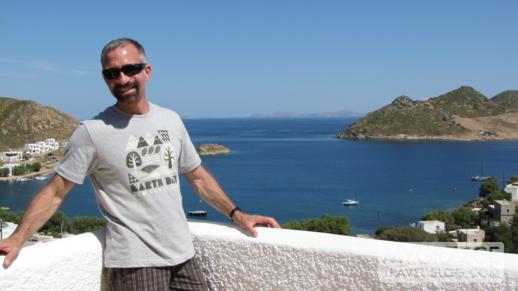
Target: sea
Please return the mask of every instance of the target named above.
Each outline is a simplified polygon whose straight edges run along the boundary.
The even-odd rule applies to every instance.
[[[327,214],[348,217],[353,234],[372,234],[381,226],[407,226],[418,221],[425,212],[437,210],[452,210],[477,197],[481,182],[472,181],[471,177],[477,175],[488,175],[497,177],[503,186],[505,180],[518,174],[518,141],[475,142],[445,141],[360,141],[336,139],[335,134],[357,119],[350,118],[219,118],[215,119],[186,119],[185,123],[194,144],[209,143],[218,143],[230,148],[232,152],[226,155],[202,157],[203,163],[235,203],[248,213],[273,216],[281,223],[310,218],[315,218]],[[9,207],[16,212],[24,210],[32,197],[47,181],[32,180],[24,182],[0,182],[0,206]],[[70,216],[100,216],[91,185],[88,180],[84,185],[78,185],[68,194],[60,209]],[[208,215],[201,220],[227,222],[227,218],[202,202],[182,177],[181,182],[184,210],[208,210]],[[356,206],[343,206],[342,202],[350,198],[358,199],[360,203]]]

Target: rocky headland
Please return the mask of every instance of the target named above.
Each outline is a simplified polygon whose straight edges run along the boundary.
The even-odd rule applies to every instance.
[[[76,119],[51,107],[44,106],[33,101],[12,99],[12,98],[0,97],[0,151],[6,151],[4,150],[23,148],[26,143],[31,143],[49,138],[54,138],[57,140],[67,140],[79,123]]]
[[[397,98],[390,104],[368,114],[337,134],[338,138],[360,140],[364,139],[383,140],[454,140],[465,141],[488,140],[518,140],[518,90],[505,91],[489,99],[471,87],[464,86],[445,94],[422,101],[414,100],[407,96],[401,96]]]

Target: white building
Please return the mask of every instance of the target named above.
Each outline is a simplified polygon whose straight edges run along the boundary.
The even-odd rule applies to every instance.
[[[0,224],[2,224],[0,227],[1,231],[0,236],[2,239],[5,239],[12,235],[16,229],[17,228],[17,224],[0,220]]]
[[[49,152],[50,150],[49,146],[43,141],[39,141],[35,143],[41,146],[41,153],[43,154]]]
[[[48,152],[54,151],[59,149],[59,143],[53,138],[49,138],[44,141],[39,141],[35,143],[33,143],[25,144],[25,151],[26,153],[34,156],[35,155],[39,155],[44,154]]]
[[[512,196],[511,202],[518,202],[518,181],[517,183],[509,184],[505,186],[504,191],[511,194]]]
[[[445,231],[445,223],[441,221],[435,220],[431,220],[433,221],[419,221],[417,225],[417,227],[425,231],[425,232],[434,234],[437,233],[441,233]]]
[[[53,138],[49,138],[45,140],[45,144],[46,144],[50,151],[54,151],[59,149],[59,143]]]
[[[31,144],[25,144],[25,152],[30,155],[40,155],[42,152],[41,145],[33,143],[29,143]]]
[[[1,160],[8,163],[14,163],[19,162],[23,160],[23,153],[20,151],[8,151],[4,152],[0,152],[0,160]]]

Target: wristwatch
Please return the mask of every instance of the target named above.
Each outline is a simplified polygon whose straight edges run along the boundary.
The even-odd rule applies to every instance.
[[[228,216],[227,216],[229,220],[233,221],[233,217],[236,211],[243,211],[238,207],[237,206],[235,207],[229,212]]]

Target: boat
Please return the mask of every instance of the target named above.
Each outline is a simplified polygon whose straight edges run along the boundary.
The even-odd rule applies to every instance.
[[[492,176],[480,176],[476,175],[478,176],[472,176],[471,179],[473,181],[484,181],[488,180],[492,178]]]
[[[22,182],[30,180],[27,178],[18,177],[17,179],[16,177],[16,182]]]
[[[355,206],[359,205],[359,200],[353,199],[346,199],[348,200],[344,200],[342,204],[345,206]]]
[[[190,210],[192,211],[188,211],[188,215],[191,216],[207,216],[207,211],[205,210]]]
[[[49,177],[45,176],[36,176],[35,179],[38,180],[45,180]]]
[[[488,180],[492,178],[492,176],[484,176],[484,163],[482,160],[481,167],[481,175],[472,176],[471,179],[473,181],[484,181]]]

